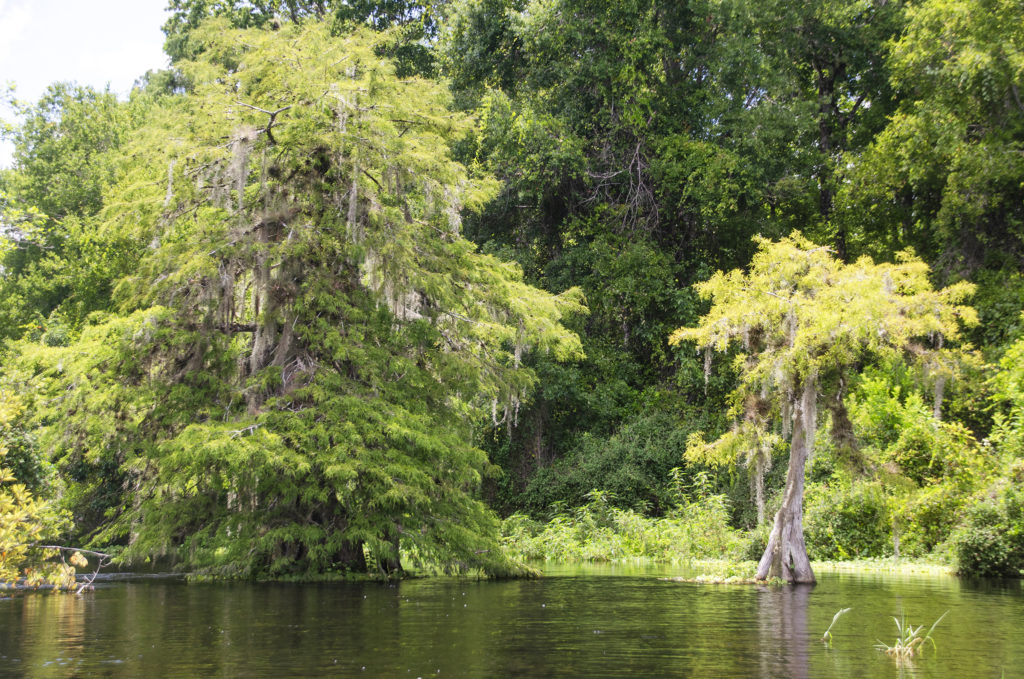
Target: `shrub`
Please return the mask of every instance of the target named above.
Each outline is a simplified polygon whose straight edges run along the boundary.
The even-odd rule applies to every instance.
[[[653,513],[667,513],[675,502],[669,481],[671,469],[679,465],[686,447],[686,440],[694,424],[681,422],[674,417],[656,413],[629,422],[609,437],[585,434],[578,439],[566,456],[550,466],[539,470],[519,499],[520,506],[537,515],[556,502],[564,501],[572,505],[584,504],[588,493],[595,488],[608,492],[616,505],[622,507],[646,507]]]
[[[808,488],[805,515],[805,536],[809,555],[812,560],[831,560],[881,556],[891,553],[892,524],[888,500],[880,484],[859,482],[848,486],[837,483],[829,485],[813,485]]]
[[[988,489],[967,510],[964,521],[951,538],[952,547],[957,559],[958,571],[961,575],[1006,577],[1020,577],[1024,568],[1024,491],[1004,479]]]
[[[1024,457],[1024,339],[1020,339],[1009,347],[999,364],[1000,369],[991,379],[989,383],[993,390],[992,399],[997,408],[994,418],[995,425],[990,437],[991,441],[1005,457],[1018,458]]]
[[[559,504],[552,519],[543,524],[520,514],[513,514],[502,523],[503,540],[514,557],[530,560],[573,561],[611,561],[632,558],[646,558],[658,561],[675,562],[698,559],[732,559],[739,556],[744,545],[741,533],[729,527],[727,502],[721,495],[711,495],[699,501],[680,504],[665,517],[651,518],[633,510],[614,507],[615,495],[602,491],[591,491],[588,504],[574,509]]]
[[[885,376],[869,376],[862,382],[850,406],[851,418],[868,454],[880,463],[895,463],[903,474],[920,486],[952,479],[964,486],[972,486],[989,460],[970,431],[959,422],[946,422],[935,418],[919,394],[913,391],[906,392],[902,386],[890,386]]]
[[[899,522],[900,548],[901,555],[918,557],[928,555],[934,549],[948,539],[960,519],[965,499],[956,486],[951,484],[940,484],[921,489],[909,497],[903,506]]]
[[[751,530],[746,534],[745,539],[741,547],[740,558],[746,561],[760,561],[767,547],[768,541],[772,527],[772,523],[766,523]]]
[[[65,518],[54,511],[50,504],[37,497],[21,482],[16,477],[11,469],[7,467],[7,449],[4,438],[0,436],[0,587],[22,579],[27,583],[34,586],[47,582],[66,589],[73,588],[75,569],[66,565],[45,562],[53,553],[35,546],[38,541],[60,527]],[[20,401],[10,393],[0,390],[0,433],[4,432],[21,411]]]

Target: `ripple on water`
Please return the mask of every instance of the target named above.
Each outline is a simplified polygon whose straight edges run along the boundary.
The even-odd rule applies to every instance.
[[[46,594],[21,595],[0,605],[0,675],[9,676],[197,677],[202,676],[293,677],[333,676],[564,677],[897,677],[901,670],[873,644],[896,637],[892,617],[904,614],[911,624],[930,624],[948,609],[949,613],[934,633],[938,647],[902,671],[915,677],[1012,676],[1024,666],[1024,596],[1019,583],[970,583],[946,576],[824,573],[815,587],[767,587],[744,585],[700,585],[659,579],[682,573],[673,568],[606,566],[594,568],[559,567],[537,580],[486,582],[423,579],[394,584],[268,584],[190,585],[162,578],[112,582],[83,597]],[[831,646],[819,640],[838,609],[853,608],[834,626]]]

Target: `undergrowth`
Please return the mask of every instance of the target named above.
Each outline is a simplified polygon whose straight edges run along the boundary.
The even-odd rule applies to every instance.
[[[673,563],[704,559],[740,560],[744,554],[747,540],[744,533],[728,525],[728,507],[723,495],[710,495],[697,502],[680,502],[664,517],[647,517],[634,510],[615,507],[613,494],[595,490],[588,495],[589,503],[577,508],[556,506],[553,517],[545,523],[519,513],[511,515],[502,524],[503,539],[512,557],[529,561],[613,561],[636,558]]]

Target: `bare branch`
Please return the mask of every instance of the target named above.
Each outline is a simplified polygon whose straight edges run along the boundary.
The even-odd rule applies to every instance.
[[[235,103],[265,114],[269,116],[269,120],[266,126],[259,132],[265,133],[272,144],[277,143],[272,133],[272,128],[275,123],[276,116],[281,113],[292,108],[292,105],[285,106],[274,111],[270,111],[238,100]]]

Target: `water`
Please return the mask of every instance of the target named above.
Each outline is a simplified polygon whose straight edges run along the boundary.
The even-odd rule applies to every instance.
[[[1019,582],[971,583],[950,577],[820,574],[817,586],[772,588],[686,584],[661,580],[680,571],[672,568],[591,567],[551,569],[542,580],[510,582],[419,580],[394,584],[243,584],[189,585],[173,579],[108,580],[83,597],[37,593],[0,600],[0,677],[274,677],[736,677],[1024,677],[1024,593]],[[892,644],[897,632],[890,616],[905,613],[910,623],[929,625],[946,610],[950,612],[934,633],[939,648],[903,667],[873,647],[879,638]],[[835,613],[842,607],[854,607],[836,624],[831,648],[819,641]]]

